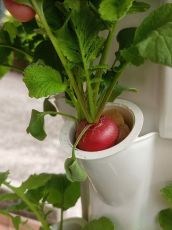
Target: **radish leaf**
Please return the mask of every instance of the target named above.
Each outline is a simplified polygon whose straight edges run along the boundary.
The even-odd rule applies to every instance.
[[[36,174],[31,175],[28,179],[24,181],[20,187],[18,189],[22,190],[23,191],[36,189],[45,185],[51,178],[51,174],[43,173],[38,175]]]
[[[111,221],[111,220],[105,217],[101,217],[100,219],[93,220],[84,227],[83,230],[114,230],[116,229],[114,225]]]
[[[129,9],[128,13],[132,13],[133,14],[134,13],[143,12],[147,11],[150,7],[150,5],[149,4],[144,2],[140,2],[134,1],[131,8]]]
[[[46,114],[47,113],[43,113],[36,110],[32,110],[31,120],[30,121],[29,125],[27,129],[27,133],[30,133],[32,136],[41,141],[45,139],[47,135],[44,129],[44,117]]]
[[[65,163],[65,167],[66,173],[68,180],[70,180],[72,182],[82,182],[86,180],[87,176],[87,175],[84,169],[81,167],[76,159],[74,160],[71,158],[67,158],[69,159],[66,159]]]
[[[9,174],[9,171],[5,171],[7,172],[0,172],[0,185],[4,183],[6,180]]]
[[[57,32],[58,40],[60,44],[60,48],[63,54],[68,60],[69,61],[73,63],[81,63],[81,58],[79,50],[79,46],[77,42],[75,34],[70,31],[68,25],[68,23],[65,23]]]
[[[170,66],[172,66],[172,54],[171,56],[172,50],[172,4],[168,4],[161,5],[161,7],[154,11],[147,17],[143,21],[136,31],[134,40],[133,45],[126,50],[121,51],[122,55],[126,61],[136,65],[142,64],[143,60],[140,59],[147,59],[153,62]]]
[[[73,183],[68,180],[66,176],[67,175],[61,174],[57,175],[53,175],[46,185],[44,191],[47,196],[46,200],[50,203],[55,207],[60,208],[64,210],[66,210],[75,205],[75,204],[80,196],[80,183],[76,182]]]
[[[25,69],[24,74],[24,79],[23,79],[29,91],[29,96],[32,97],[39,98],[57,94],[65,91],[66,87],[65,83],[62,82],[61,76],[59,72],[49,66],[48,66],[35,63],[30,65]]]
[[[44,101],[43,108],[45,113],[46,112],[50,111],[53,112],[57,112],[56,107],[50,102],[48,98],[47,97]],[[52,116],[56,116],[56,114],[49,114]]]
[[[102,0],[100,4],[99,11],[100,14],[102,19],[106,21],[113,22],[117,21],[126,15],[129,10],[132,6],[132,4],[133,0]]]
[[[161,191],[161,193],[165,199],[169,202],[170,206],[172,206],[172,184],[167,185],[165,188],[164,187]]]
[[[79,48],[83,63],[84,63],[88,66],[89,62],[93,61],[99,54],[104,43],[104,39],[98,36],[99,31],[102,29],[102,23],[88,7],[85,8],[80,10],[79,12],[75,11],[72,12],[71,18],[74,28],[79,46]]]
[[[160,211],[158,218],[159,220],[160,226],[161,226],[163,230],[171,230],[172,226],[172,209],[168,209]]]

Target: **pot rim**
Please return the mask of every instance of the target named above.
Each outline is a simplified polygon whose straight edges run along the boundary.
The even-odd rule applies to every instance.
[[[133,127],[128,136],[122,141],[116,145],[104,150],[91,152],[85,151],[78,149],[76,149],[76,156],[78,159],[87,160],[94,160],[104,158],[118,153],[130,146],[130,145],[138,136],[142,128],[144,119],[143,114],[141,110],[137,105],[132,102],[126,100],[120,99],[116,99],[114,102],[106,104],[108,105],[112,105],[113,104],[120,107],[127,108],[133,115]],[[70,135],[71,131],[74,127],[74,122],[70,120],[71,121],[67,120],[69,121],[65,122],[63,127],[62,128],[62,135],[60,135],[60,141],[67,152],[71,151],[72,147],[72,144],[70,139]]]

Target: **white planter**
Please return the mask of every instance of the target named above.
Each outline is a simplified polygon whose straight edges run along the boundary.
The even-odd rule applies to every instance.
[[[147,198],[148,191],[150,187],[150,180],[152,173],[152,160],[151,149],[145,149],[143,145],[137,145],[135,144],[143,124],[143,115],[139,108],[133,103],[123,100],[116,100],[115,104],[121,107],[127,108],[133,116],[134,125],[130,133],[122,142],[115,146],[106,150],[95,152],[87,152],[79,150],[76,151],[77,158],[80,159],[83,166],[88,173],[89,179],[101,201],[110,206],[115,208],[127,214],[119,216],[123,219],[125,227],[120,229],[134,230],[138,228],[138,217]],[[61,141],[67,152],[70,153],[72,145],[71,142],[74,132],[74,125],[69,120],[62,129]],[[114,221],[119,219],[112,212],[110,216]],[[102,210],[101,214],[106,216],[107,212]],[[126,210],[122,210],[124,206]],[[142,153],[144,148],[144,154]]]
[[[147,162],[149,162],[148,155],[141,155],[134,151],[129,152],[125,149],[128,149],[139,134],[141,130],[143,122],[143,116],[141,110],[134,104],[130,102],[123,100],[117,99],[115,105],[123,108],[127,108],[131,113],[134,121],[134,125],[130,133],[123,141],[116,145],[108,149],[102,151],[92,152],[87,152],[79,150],[76,151],[77,158],[80,159],[88,175],[91,182],[102,199],[108,204],[117,206],[122,203],[129,199],[134,199],[139,196],[142,191],[141,187],[143,186],[144,182],[148,178]],[[62,131],[62,143],[66,148],[67,152],[70,153],[72,145],[71,144],[74,128],[73,123],[69,122],[65,125]]]
[[[122,203],[118,206],[110,206],[106,204],[98,197],[92,186],[87,186],[89,197],[87,204],[89,207],[89,217],[90,219],[99,217],[105,215],[111,218],[115,221],[118,230],[159,230],[161,229],[157,221],[157,216],[160,210],[167,208],[168,206],[167,202],[163,198],[160,192],[161,189],[170,182],[172,181],[172,169],[171,165],[172,159],[172,141],[161,138],[158,133],[150,133],[142,137],[136,139],[136,140],[128,150],[128,154],[134,151],[141,155],[149,155],[148,163],[147,168],[148,166],[147,180],[143,182],[142,187],[137,190],[141,191],[142,188],[144,192],[140,192],[140,200],[137,198],[132,199],[128,199],[125,203]]]
[[[85,226],[87,222],[82,218],[71,218],[64,220],[63,226],[63,230],[80,230]],[[51,230],[58,230],[59,228],[59,223],[54,225],[51,228]]]

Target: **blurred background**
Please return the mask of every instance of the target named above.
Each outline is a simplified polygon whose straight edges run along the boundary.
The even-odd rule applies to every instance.
[[[6,62],[2,67],[0,64],[0,172],[8,170],[10,171],[10,178],[13,184],[19,184],[30,175],[34,173],[48,172],[51,173],[64,173],[64,160],[66,157],[66,153],[61,149],[58,136],[59,136],[63,124],[63,120],[60,116],[54,117],[47,116],[46,121],[46,125],[47,137],[45,141],[41,142],[35,139],[26,133],[26,129],[29,123],[32,109],[36,109],[42,111],[43,100],[32,99],[28,97],[28,92],[22,80],[22,69],[24,69],[25,59],[23,62],[23,57],[14,55],[12,60],[10,55],[7,61],[8,65],[13,65],[18,68],[13,68],[9,71],[5,66]],[[0,25],[1,27],[3,22],[10,18],[7,12],[5,12],[2,0],[0,0]],[[80,201],[79,201],[76,207],[71,209],[66,214],[66,216],[81,216]],[[4,50],[0,48],[0,58],[5,60],[8,50]],[[54,217],[54,222],[56,222],[58,218],[58,213]],[[4,228],[0,225],[0,230],[5,230],[5,226]],[[0,207],[5,204],[0,202]],[[7,29],[9,29],[9,24],[7,24]],[[0,224],[2,222],[0,216]]]

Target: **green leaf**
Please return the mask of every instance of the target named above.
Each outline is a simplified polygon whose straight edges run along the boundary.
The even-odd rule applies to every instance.
[[[80,183],[76,182],[72,182],[70,185],[70,186],[67,187],[64,194],[64,203],[63,207],[65,211],[66,210],[72,207],[76,204],[77,201],[80,196]]]
[[[7,180],[9,173],[9,171],[5,171],[7,172],[0,172],[0,185],[1,185]]]
[[[113,69],[115,70],[107,71],[107,72],[103,77],[101,82],[100,91],[100,98],[102,98],[106,92],[109,87],[110,87],[111,83],[115,77],[118,71],[117,69]],[[126,91],[131,92],[136,92],[138,91],[134,88],[133,88],[126,86],[120,85],[119,83],[115,85],[112,92],[111,91],[111,95],[109,99],[107,100],[110,102],[112,102],[124,92]]]
[[[131,92],[136,92],[138,91],[134,88],[132,88],[124,86],[118,84],[118,85],[115,86],[112,93],[110,99],[109,97],[109,102],[112,102],[124,92],[126,91]]]
[[[170,4],[165,4],[161,6],[161,7],[154,11],[145,19],[144,20],[138,28],[137,28],[134,41],[138,50],[140,55],[144,58],[156,63],[163,64],[170,66],[172,66],[172,12],[172,4],[168,3]]]
[[[3,26],[0,30],[0,43],[3,44],[1,43],[6,44],[10,44],[10,39],[9,35],[7,31],[3,30]]]
[[[3,30],[3,27],[0,31],[0,65],[3,65],[4,63],[9,64],[9,57],[12,51],[11,49],[5,47],[6,45],[8,45],[6,46],[11,45],[10,39],[9,35],[7,31]],[[4,68],[3,70],[1,66],[1,70],[3,74]]]
[[[31,34],[30,35],[34,33],[35,34],[39,28],[36,20],[34,18],[33,20],[20,24],[19,23],[20,27],[18,28],[22,28],[21,31],[25,33],[27,33],[27,35]],[[12,23],[15,25],[16,27],[16,21]]]
[[[125,50],[121,50],[121,54],[126,61],[136,65],[139,65],[143,63],[145,58],[146,59],[156,63],[165,65],[172,66],[172,10],[172,4],[168,3],[163,5],[154,11],[147,17],[143,21],[136,31],[134,41],[132,46]]]
[[[45,113],[46,112],[57,112],[56,107],[50,102],[48,98],[47,97],[44,101],[43,108]],[[52,116],[56,116],[56,114],[51,114],[53,115],[49,114]]]
[[[139,27],[137,28],[135,36],[135,43],[138,43],[145,39],[149,37],[150,34],[162,27],[167,25],[167,24],[172,22],[172,4],[168,3],[167,4],[163,4],[162,6],[155,10],[149,15],[145,18]]]
[[[32,190],[28,190],[25,194],[28,199],[33,203],[36,204],[40,202],[41,202],[44,197],[44,193],[45,187],[47,185],[43,185],[43,186]]]
[[[78,64],[81,63],[81,54],[80,56],[79,48],[75,34],[68,28],[68,24],[67,22],[57,31],[56,35],[57,33],[58,40],[60,44],[60,48],[63,54],[70,62]]]
[[[159,220],[160,226],[161,226],[163,230],[171,230],[172,228],[172,209],[168,209],[160,211],[158,218]]]
[[[44,109],[53,109],[50,111],[40,112],[36,110],[33,109],[32,112],[30,122],[28,127],[26,131],[32,135],[32,136],[41,141],[45,139],[47,135],[44,129],[44,119],[46,115],[56,116],[57,115],[61,113],[55,111],[51,111],[56,109],[55,108],[52,104],[50,106],[50,102],[46,102],[46,106],[44,103]],[[70,117],[74,119],[76,118],[70,115],[66,114],[65,115]]]
[[[26,190],[31,190],[39,188],[43,186],[50,180],[52,176],[51,174],[43,173],[38,175],[35,174],[30,176],[27,180],[22,183],[22,184],[18,189],[25,191]]]
[[[20,230],[20,226],[22,223],[21,217],[20,216],[16,216],[12,217],[11,215],[12,219],[11,217],[12,221],[12,222],[14,226],[14,227],[16,230]]]
[[[126,15],[130,8],[131,8],[133,0],[102,0],[100,4],[99,11],[100,14],[102,19],[106,21],[113,22],[117,21]]]
[[[59,59],[55,50],[51,42],[47,40],[40,42],[35,49],[34,54],[34,62],[36,62],[40,59],[44,61],[45,64],[54,68],[60,71],[63,70],[63,67],[60,60]]]
[[[80,183],[76,182],[73,183],[68,180],[66,176],[67,175],[61,174],[57,175],[53,175],[52,177],[49,181],[46,186],[45,193],[47,197],[47,201],[54,206],[61,209],[66,210],[71,207],[73,207],[80,196]]]
[[[24,81],[29,91],[29,96],[32,97],[38,98],[45,97],[57,94],[65,91],[66,87],[65,83],[63,83],[61,77],[60,73],[56,70],[48,66],[34,63],[34,64],[29,65],[25,70],[24,73],[24,77],[23,81]]]
[[[101,218],[96,220],[92,220],[90,223],[86,224],[86,226],[82,229],[85,230],[115,230],[115,227],[111,220],[105,217],[101,217]]]
[[[172,66],[172,23],[158,29],[150,34],[148,38],[139,43],[137,46],[139,53],[142,57],[151,61],[155,63],[171,66]]]
[[[78,11],[82,6],[80,5],[84,3],[83,2],[86,3],[86,2],[87,1],[83,0],[82,1],[81,3],[81,0],[71,0],[73,1],[69,0],[64,0],[64,5],[67,10],[77,10]]]
[[[104,43],[104,42],[103,38],[99,37],[99,32],[101,31],[102,27],[102,23],[98,17],[87,7],[84,8],[79,11],[73,11],[71,15],[71,18],[74,28],[77,37],[77,41],[79,45],[79,48],[83,63],[88,67],[89,63],[93,61],[99,55],[101,50]]]
[[[90,0],[90,1],[94,6],[98,7],[100,2],[100,0]]]
[[[143,64],[144,63],[144,59],[140,54],[136,46],[132,45],[134,46],[132,46],[127,49],[125,49],[120,51],[120,55],[123,57],[126,62],[131,63],[134,65],[138,66]]]
[[[72,158],[67,158],[69,159],[66,159],[65,163],[65,167],[66,173],[68,180],[70,180],[72,182],[82,182],[86,180],[87,176],[86,172],[85,171],[79,164],[77,160],[73,160]]]
[[[119,44],[119,48],[117,52],[116,53],[116,58],[121,62],[123,62],[125,59],[127,62],[131,62],[130,57],[131,56],[133,55],[133,52],[128,52],[129,51],[131,50],[128,50],[127,49],[132,46],[134,39],[136,28],[134,27],[130,27],[132,28],[127,28],[123,29],[120,31],[119,32],[117,36],[117,40]],[[127,50],[127,55],[124,56],[124,55],[126,51]],[[134,59],[135,61],[135,56],[134,55]],[[137,62],[139,60],[137,59],[136,59]]]
[[[12,43],[13,43],[17,36],[17,30],[16,26],[12,23],[11,22],[7,22],[3,24],[3,30],[8,32],[11,42]]]
[[[57,3],[61,4],[62,7],[62,5],[59,1],[51,0],[47,0],[49,1],[44,1],[43,8],[44,15],[49,25],[54,31],[60,28],[63,24],[64,13],[59,10],[56,6]]]
[[[16,194],[12,193],[2,193],[4,194],[0,194],[0,201],[5,201],[18,200],[19,198]]]
[[[165,188],[164,187],[161,191],[161,193],[165,199],[169,202],[169,203],[172,208],[172,184],[167,185]]]
[[[29,125],[27,129],[27,133],[30,133],[32,136],[41,141],[45,139],[47,135],[44,129],[44,117],[46,114],[47,113],[43,113],[36,110],[32,110],[31,120],[30,121]]]
[[[117,40],[119,44],[119,50],[121,50],[127,48],[131,46],[134,40],[135,33],[136,29],[136,27],[132,27],[123,29],[121,31],[120,30],[117,36]]]
[[[4,66],[0,64],[0,79],[4,77],[5,75],[9,70],[9,68],[8,67],[4,67]],[[1,48],[0,51],[1,53]]]
[[[150,10],[150,4],[144,2],[140,2],[134,1],[131,8],[129,9],[128,13],[132,13],[131,14],[140,12],[144,12],[148,10],[149,8]]]

